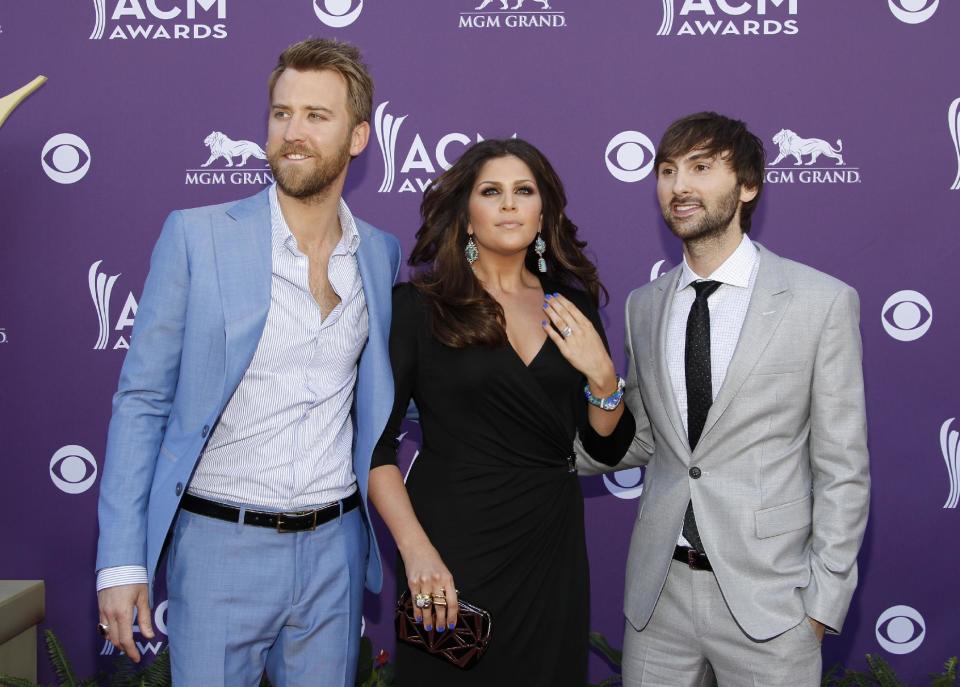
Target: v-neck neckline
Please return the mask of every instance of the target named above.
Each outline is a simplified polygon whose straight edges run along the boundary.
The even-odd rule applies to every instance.
[[[544,338],[536,352],[529,362],[525,362],[520,354],[507,336],[507,344],[513,353],[515,357],[528,371],[541,356],[546,348],[550,338],[548,335],[544,334]],[[545,276],[539,275],[535,275],[539,282],[545,298],[548,293],[554,292],[547,286],[548,280]],[[555,286],[553,283],[551,286]]]
[[[509,340],[507,340],[507,345],[510,349],[515,357],[528,371],[532,366],[543,353],[547,346],[550,337],[545,335],[543,341],[537,351],[529,362],[525,362],[517,350]]]

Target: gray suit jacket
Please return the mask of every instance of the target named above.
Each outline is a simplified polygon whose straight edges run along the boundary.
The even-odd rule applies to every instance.
[[[629,294],[626,306],[626,341],[629,363],[625,400],[637,420],[637,433],[628,455],[613,470],[648,465],[629,551],[624,610],[628,621],[639,630],[647,624],[663,587],[689,499],[693,501],[701,538],[727,603],[739,625],[753,639],[764,640],[784,632],[809,615],[836,631],[840,631],[857,583],[857,557],[866,524],[869,496],[869,479],[858,298],[852,287],[806,266],[778,257],[758,244],[760,264],[753,294],[735,352],[695,450],[691,453],[671,384],[664,352],[667,321],[680,267]],[[578,445],[578,466],[585,473],[611,470],[587,457]],[[688,471],[697,465],[702,475],[695,480]]]

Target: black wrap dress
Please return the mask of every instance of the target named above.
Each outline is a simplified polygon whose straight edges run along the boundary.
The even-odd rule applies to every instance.
[[[422,445],[406,484],[418,520],[450,571],[463,599],[490,612],[493,620],[490,649],[477,665],[466,671],[398,642],[396,657],[398,686],[444,685],[584,687],[587,678],[589,583],[580,482],[572,469],[573,443],[578,430],[586,449],[594,458],[613,465],[624,455],[636,429],[628,409],[611,437],[600,437],[588,426],[583,376],[569,364],[549,338],[528,367],[511,346],[450,348],[431,337],[426,302],[412,284],[399,284],[394,291],[390,349],[397,396],[388,426],[374,453],[373,467],[396,462],[397,437],[411,397],[420,414]],[[581,309],[603,336],[599,315],[584,292],[544,282],[546,293],[559,291]],[[398,596],[406,587],[406,574],[398,561]]]

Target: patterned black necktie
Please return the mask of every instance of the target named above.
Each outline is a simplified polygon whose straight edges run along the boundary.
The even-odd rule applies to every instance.
[[[686,326],[685,371],[688,411],[687,416],[688,437],[691,451],[696,447],[704,426],[708,412],[713,402],[711,368],[710,316],[707,298],[722,284],[716,281],[700,281],[693,284],[696,291],[696,298],[690,309]],[[704,551],[698,531],[691,499],[685,512],[682,534],[694,549],[700,552]]]

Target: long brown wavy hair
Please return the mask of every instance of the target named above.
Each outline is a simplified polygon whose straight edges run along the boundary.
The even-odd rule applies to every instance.
[[[514,156],[524,162],[532,172],[541,197],[543,218],[541,234],[546,244],[547,278],[549,282],[586,290],[595,306],[599,307],[601,292],[605,302],[609,294],[598,279],[597,269],[583,253],[587,243],[577,239],[577,226],[564,214],[567,198],[561,181],[545,156],[534,145],[519,139],[484,140],[469,148],[450,169],[438,177],[426,190],[421,206],[422,224],[416,235],[417,241],[408,262],[414,269],[412,282],[429,304],[431,334],[442,343],[457,348],[478,345],[494,347],[507,345],[504,313],[498,302],[485,291],[466,258],[464,250],[468,240],[469,199],[479,173],[484,164],[491,159]],[[526,251],[525,266],[537,275],[537,258],[532,243]]]

